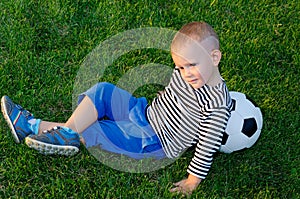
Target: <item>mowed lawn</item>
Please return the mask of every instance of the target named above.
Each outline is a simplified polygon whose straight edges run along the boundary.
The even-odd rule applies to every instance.
[[[0,94],[10,96],[13,100],[32,112],[37,117],[45,120],[63,122],[70,116],[74,107],[73,93],[78,73],[88,54],[100,44],[123,32],[140,28],[155,27],[176,31],[184,24],[193,21],[205,21],[212,25],[220,37],[222,55],[221,72],[230,90],[242,92],[251,97],[263,111],[264,123],[260,138],[252,148],[230,154],[217,153],[208,177],[191,196],[191,198],[289,198],[300,198],[300,141],[299,128],[299,74],[300,62],[299,21],[300,5],[298,1],[243,0],[227,1],[184,1],[180,0],[168,1],[163,0],[151,1],[103,1],[69,0],[63,1],[51,0],[1,0],[0,8]],[[186,170],[194,151],[189,151],[172,164],[158,170],[146,173],[135,173],[118,171],[100,162],[82,146],[80,153],[72,157],[44,156],[29,148],[24,144],[15,144],[5,121],[1,115],[0,120],[0,198],[179,198],[183,196],[169,193],[172,184],[187,176]],[[169,50],[150,48],[133,49],[125,53],[108,66],[99,80],[115,83],[128,71],[137,67],[154,63],[174,67]],[[160,87],[156,85],[147,85],[135,92],[137,96],[145,96],[151,101]]]

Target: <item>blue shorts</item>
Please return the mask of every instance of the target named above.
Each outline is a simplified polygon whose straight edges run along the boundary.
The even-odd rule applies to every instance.
[[[136,159],[148,158],[150,157],[160,159],[166,157],[161,145],[159,139],[146,118],[147,99],[143,97],[137,98],[125,90],[119,88],[112,84],[103,82],[95,85],[79,96],[78,104],[80,103],[85,96],[88,96],[94,104],[98,112],[98,121],[87,128],[82,134],[82,136],[85,140],[87,149],[94,146],[98,146],[105,150],[115,153],[123,154]]]

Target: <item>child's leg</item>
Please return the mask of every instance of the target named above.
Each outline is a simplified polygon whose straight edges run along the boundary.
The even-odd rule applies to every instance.
[[[97,115],[97,120],[100,120],[104,118],[115,121],[122,120],[127,120],[129,117],[129,112],[133,105],[134,106],[137,100],[132,94],[110,83],[102,82],[97,84],[92,87],[79,97],[80,104],[82,103],[81,99],[83,96],[87,96],[92,104],[92,108],[86,113],[94,112],[94,110]],[[147,103],[146,100],[145,98],[145,103]],[[87,97],[82,98],[84,99]]]
[[[67,127],[80,134],[88,127],[96,121],[97,121],[98,115],[97,111],[93,103],[90,99],[89,97],[85,96],[66,123],[63,126]]]
[[[147,103],[146,97],[139,100],[123,89],[118,88],[114,85],[109,83],[99,83],[80,96],[79,100],[79,104],[67,122],[62,126],[55,127],[44,133],[37,135],[29,135],[26,139],[26,143],[28,146],[47,154],[54,153],[70,155],[75,153],[79,150],[80,140],[79,136],[84,130],[97,121],[105,117],[106,118],[113,121],[118,120],[129,120],[129,112],[134,105],[139,101],[139,102],[145,110]],[[55,124],[47,123],[42,124],[49,127]]]
[[[40,134],[44,131],[52,129],[54,127],[59,126],[63,126],[66,124],[64,123],[51,122],[47,121],[41,121],[39,126],[38,133],[39,134]]]
[[[72,114],[71,116],[66,123],[59,123],[55,122],[41,121],[38,131],[40,135],[43,131],[49,130],[57,126],[62,126],[67,127],[80,134],[88,127],[92,124],[97,120],[97,112],[92,102],[89,98],[85,96],[84,98]],[[81,137],[81,142],[85,144],[85,142]]]
[[[44,131],[52,129],[54,127],[59,126],[63,126],[67,127],[80,134],[80,133],[97,120],[97,112],[93,104],[89,98],[85,97],[72,114],[71,116],[66,123],[62,123],[45,121],[41,121],[38,128],[38,134],[40,134]]]
[[[148,157],[163,158],[166,156],[164,152],[160,143],[159,139],[155,133],[152,128],[144,128],[128,120],[126,121],[119,121],[104,120],[96,122],[87,128],[82,134],[82,136],[85,140],[85,146],[98,160],[102,154],[96,149],[105,150],[111,152],[128,156],[135,159],[140,159]]]
[[[67,127],[76,132],[80,134],[88,127],[100,118],[107,116],[112,119],[115,117],[120,118],[125,116],[122,115],[127,115],[124,117],[128,118],[128,111],[129,109],[128,104],[132,96],[128,93],[115,87],[114,85],[106,83],[100,83],[93,87],[83,95],[77,107],[70,117],[66,123],[50,122],[46,121],[42,121],[39,125],[38,130],[39,134],[45,130],[49,130],[57,126],[62,126]],[[94,104],[97,104],[98,108],[97,110]],[[125,102],[121,102],[123,97]],[[111,107],[113,103],[116,107]],[[125,110],[127,111],[122,111],[122,109]],[[94,102],[91,100],[93,98]],[[113,99],[116,98],[117,100]]]

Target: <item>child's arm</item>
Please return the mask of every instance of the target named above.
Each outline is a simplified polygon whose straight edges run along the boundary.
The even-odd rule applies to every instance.
[[[221,142],[226,126],[230,113],[226,107],[221,107],[216,109],[212,109],[208,112],[207,117],[200,125],[200,135],[199,140],[196,146],[196,150],[188,168],[189,175],[187,179],[182,180],[174,184],[176,187],[170,190],[172,192],[180,192],[186,194],[188,194],[195,190],[201,181],[201,179],[205,179],[206,175],[207,175],[213,160],[213,156],[215,152],[220,148]]]
[[[172,192],[188,194],[192,194],[190,193],[197,188],[201,181],[201,179],[197,177],[192,175],[193,174],[189,174],[189,175],[187,179],[184,179],[176,183],[174,183],[175,188],[172,188],[170,191]]]

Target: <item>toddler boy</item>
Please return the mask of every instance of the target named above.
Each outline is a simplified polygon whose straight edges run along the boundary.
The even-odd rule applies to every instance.
[[[218,66],[221,59],[218,36],[209,24],[202,22],[193,22],[183,26],[174,37],[171,46],[171,53],[175,66],[172,76],[168,85],[162,93],[154,99],[150,106],[144,97],[138,98],[110,83],[98,83],[80,96],[78,106],[66,123],[58,123],[43,121],[39,119],[35,119],[31,113],[11,101],[7,96],[3,96],[1,102],[2,112],[12,131],[15,140],[18,144],[23,138],[28,146],[46,154],[53,154],[72,155],[78,152],[81,141],[86,147],[99,146],[105,150],[126,155],[138,159],[146,157],[165,158],[178,158],[186,149],[196,145],[194,155],[187,169],[188,178],[174,184],[176,186],[170,190],[176,192],[191,193],[207,175],[212,163],[214,154],[219,150],[224,132],[229,118],[232,104],[227,87],[219,72]]]

